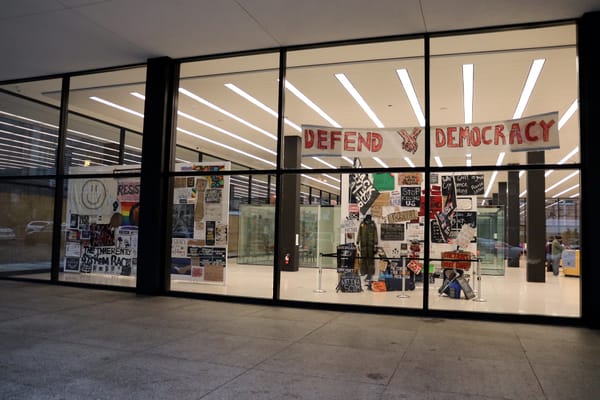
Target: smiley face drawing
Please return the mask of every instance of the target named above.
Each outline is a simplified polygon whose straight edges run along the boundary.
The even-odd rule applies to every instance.
[[[91,210],[95,210],[99,209],[103,206],[107,196],[106,188],[103,182],[96,179],[92,179],[85,182],[82,188],[81,196],[82,204],[87,208]]]

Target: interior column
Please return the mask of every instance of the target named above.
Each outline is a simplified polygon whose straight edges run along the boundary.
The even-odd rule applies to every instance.
[[[545,282],[545,226],[546,222],[545,217],[545,169],[527,170],[527,214],[526,218],[528,251],[527,264],[527,282]],[[530,165],[544,165],[544,151],[527,152],[527,163]]]

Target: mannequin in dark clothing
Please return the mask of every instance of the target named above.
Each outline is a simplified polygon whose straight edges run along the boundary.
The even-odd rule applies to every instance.
[[[370,214],[367,214],[359,226],[357,242],[360,252],[360,262],[359,266],[361,275],[367,275],[366,279],[371,280],[372,276],[375,272],[375,262],[374,258],[378,241],[377,227]]]

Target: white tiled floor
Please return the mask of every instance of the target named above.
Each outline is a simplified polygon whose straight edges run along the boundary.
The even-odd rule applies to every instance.
[[[575,317],[580,316],[580,281],[579,277],[555,276],[546,272],[546,281],[542,283],[526,282],[526,262],[522,261],[520,268],[506,268],[505,276],[481,276],[481,293],[473,300],[447,298],[437,293],[443,280],[439,279],[429,287],[429,308],[482,312]],[[366,290],[360,293],[336,293],[335,288],[337,284],[338,276],[335,269],[323,269],[319,285],[319,270],[315,268],[301,268],[295,272],[281,272],[281,299],[323,303],[336,303],[410,308],[422,308],[423,294],[422,283],[417,283],[416,290],[404,292],[410,297],[400,298],[401,292],[374,292]],[[173,281],[170,289],[175,291],[205,293],[264,298],[272,298],[273,267],[267,266],[239,265],[230,259],[227,268],[226,284],[206,284],[187,281]],[[60,280],[135,287],[135,278],[86,274],[61,274]],[[476,280],[472,276],[469,282],[477,294]]]

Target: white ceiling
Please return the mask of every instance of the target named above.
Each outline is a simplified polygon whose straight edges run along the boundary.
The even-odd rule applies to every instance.
[[[0,53],[2,57],[0,81],[145,62],[148,58],[162,56],[177,58],[292,45],[393,35],[420,33],[577,18],[586,12],[600,10],[599,0],[380,0],[171,0],[2,0],[0,15]]]
[[[3,0],[0,21],[0,81],[141,63],[152,57],[165,56],[176,58],[331,41],[465,29],[577,18],[586,12],[600,10],[600,0],[536,0],[532,1],[440,0],[335,0],[261,0],[174,0]],[[480,35],[463,40],[439,38],[432,42],[432,53],[439,56],[432,59],[431,102],[432,125],[463,123],[461,64],[475,64],[475,90],[474,123],[511,119],[533,57],[544,57],[547,63],[524,116],[556,111],[562,115],[577,97],[574,32],[572,27],[531,31],[529,35],[505,33]],[[332,76],[344,71],[387,127],[416,126],[417,121],[394,73],[395,68],[408,68],[420,101],[424,101],[422,41],[410,41],[385,44],[290,53],[288,57],[288,79],[345,127],[374,126]],[[181,86],[273,133],[277,132],[275,120],[225,88],[223,84],[233,82],[276,110],[277,58],[275,54],[245,58],[238,66],[219,61],[183,67]],[[98,96],[142,113],[144,103],[129,94],[133,90],[143,93],[144,69],[138,69],[113,76],[114,80],[105,75],[72,78],[70,104],[72,109],[140,131],[142,119],[90,101],[89,96]],[[180,95],[179,109],[270,149],[275,149],[274,141]],[[240,155],[238,149],[272,160],[275,156],[233,140],[233,149],[225,150],[179,134],[178,143],[261,169],[270,168],[264,164]],[[561,149],[547,152],[546,162],[557,162],[579,143],[577,115],[560,131]],[[286,116],[298,124],[330,125],[289,94],[286,98]],[[60,86],[53,80],[31,85],[8,85],[4,87],[40,99],[58,99]],[[180,118],[180,127],[223,142],[221,135]],[[525,163],[525,156],[521,153],[503,161]],[[558,173],[547,180],[547,188],[567,173]],[[488,156],[482,164],[493,164],[496,156]],[[305,161],[316,169],[324,166],[312,160]],[[238,72],[249,69],[245,74],[227,74],[227,69]],[[464,162],[446,159],[445,166]]]

